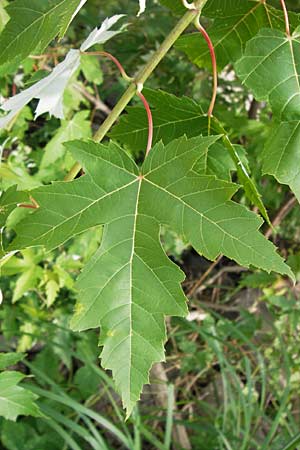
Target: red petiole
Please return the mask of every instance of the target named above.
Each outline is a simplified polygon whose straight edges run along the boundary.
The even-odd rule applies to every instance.
[[[128,76],[124,68],[118,59],[111,54],[107,52],[101,51],[97,51],[93,52],[83,52],[81,53],[85,55],[98,56],[103,56],[108,58],[112,61],[114,62],[114,63],[118,68],[120,72],[122,77],[127,81],[132,81],[132,78]]]
[[[148,121],[148,139],[146,151],[146,158],[149,153],[152,147],[153,137],[153,120],[151,110],[149,105],[145,97],[141,92],[137,91],[137,94],[143,103],[144,106],[147,113]]]
[[[151,110],[149,104],[144,96],[141,92],[140,86],[137,86],[137,95],[142,101],[144,106],[147,113],[148,123],[148,139],[146,151],[146,156],[148,155],[152,147],[153,137],[153,120]],[[104,56],[108,58],[115,63],[119,70],[123,78],[127,81],[134,82],[134,79],[128,76],[124,68],[118,59],[109,53],[100,51],[98,52],[82,52],[86,55],[99,56]]]
[[[200,17],[198,17],[195,22],[195,25],[198,30],[202,34],[206,41],[208,45],[211,57],[213,73],[213,92],[211,101],[208,112],[208,117],[211,117],[214,109],[217,96],[218,80],[217,63],[215,51],[214,46],[207,32],[200,22]]]
[[[33,209],[37,209],[39,208],[39,204],[36,201],[31,195],[30,197],[29,196],[30,200],[33,203],[29,204],[21,203],[17,205],[18,207],[22,208]]]

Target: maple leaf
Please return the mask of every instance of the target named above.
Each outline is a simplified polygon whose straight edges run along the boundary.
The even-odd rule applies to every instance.
[[[208,147],[214,144],[219,136],[188,138],[183,137],[165,146],[160,142],[153,148],[140,169],[126,152],[114,143],[107,145],[90,142],[74,141],[65,145],[84,168],[85,176],[71,182],[59,182],[30,191],[40,207],[15,227],[17,237],[8,250],[44,245],[48,250],[55,248],[81,232],[101,224],[105,225],[102,243],[79,277],[76,283],[79,298],[71,324],[73,329],[78,331],[101,326],[102,367],[112,370],[117,388],[122,396],[124,406],[130,414],[141,393],[143,385],[148,382],[148,373],[153,363],[164,359],[163,345],[166,339],[164,317],[169,315],[184,316],[187,312],[185,296],[179,284],[184,280],[184,273],[166,257],[160,243],[160,225],[169,226],[202,255],[213,260],[222,253],[244,266],[254,265],[267,271],[275,271],[292,276],[291,270],[276,252],[274,247],[258,230],[262,222],[260,218],[242,206],[229,200],[239,187],[229,182],[217,180],[214,176],[198,174],[192,170],[195,164],[206,157]]]
[[[287,37],[285,33],[278,30],[263,29],[252,39],[247,44],[244,56],[236,64],[236,70],[243,83],[252,90],[256,100],[269,100],[274,116],[274,123],[263,153],[263,171],[276,177],[278,181],[289,185],[300,202],[300,171],[299,167],[300,157],[299,145],[300,139],[300,89],[299,80],[300,72],[299,68],[300,60],[299,54],[300,46],[299,28],[295,31],[291,37]]]

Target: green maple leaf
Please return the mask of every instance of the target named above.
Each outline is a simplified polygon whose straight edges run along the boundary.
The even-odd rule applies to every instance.
[[[208,29],[209,34],[215,48],[218,66],[221,69],[230,62],[234,62],[242,56],[245,45],[262,27],[267,27],[279,29],[284,29],[284,20],[282,12],[272,7],[265,2],[249,0],[212,0],[207,3],[203,10],[203,16],[213,19],[213,23]],[[176,43],[176,47],[187,54],[190,60],[201,67],[211,67],[211,59],[208,47],[204,39],[197,33],[183,35]],[[296,26],[299,24],[299,18],[294,14],[290,14],[291,25]]]
[[[42,52],[51,41],[57,36],[62,37],[65,32],[68,25],[81,0],[16,0],[7,6],[6,11],[10,18],[0,36],[0,74],[4,74],[8,72],[13,72],[24,59],[29,55],[33,53]]]
[[[300,71],[299,67],[300,61],[300,41],[299,28],[294,33],[290,39],[282,31],[267,29],[263,29],[247,44],[244,56],[236,64],[236,70],[243,83],[252,90],[257,100],[268,100],[274,113],[275,121],[263,154],[263,168],[264,172],[275,176],[279,182],[289,185],[300,202],[300,171],[299,167],[300,157],[299,145],[300,139],[300,88],[299,81]]]
[[[34,403],[37,398],[38,397],[31,392],[18,385],[25,377],[25,375],[19,372],[11,371],[7,371],[0,373],[0,390],[1,394],[0,399],[0,415],[6,419],[15,421],[19,415],[25,415],[40,416],[41,412],[35,403]]]
[[[208,175],[199,175],[192,169],[199,160],[206,158],[207,148],[219,138],[215,137],[199,137],[188,140],[183,137],[165,146],[160,142],[153,148],[140,169],[128,155],[114,143],[107,145],[76,141],[67,144],[67,148],[84,167],[85,176],[70,183],[61,182],[35,189],[31,193],[41,207],[16,226],[17,237],[10,250],[28,246],[43,245],[50,250],[62,244],[71,237],[100,224],[105,224],[103,239],[100,247],[84,269],[76,282],[79,298],[71,324],[73,329],[78,331],[101,326],[102,366],[112,370],[116,385],[122,396],[128,415],[139,398],[143,385],[148,382],[148,372],[153,363],[164,359],[163,345],[166,338],[164,317],[170,315],[183,316],[187,313],[185,296],[179,284],[184,280],[184,273],[166,257],[159,240],[160,225],[169,226],[195,248],[199,253],[212,260],[222,253],[244,266],[254,265],[267,271],[275,271],[292,276],[291,270],[276,252],[274,247],[258,230],[262,222],[260,218],[242,206],[229,200],[239,187]]]

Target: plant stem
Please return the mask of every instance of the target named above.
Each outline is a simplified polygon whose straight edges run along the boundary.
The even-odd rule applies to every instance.
[[[149,105],[145,97],[141,92],[137,91],[137,95],[141,100],[142,101],[144,106],[147,113],[148,123],[148,139],[146,151],[146,157],[147,157],[152,147],[153,137],[153,120],[151,110]]]
[[[142,70],[137,75],[134,80],[129,86],[114,108],[111,113],[102,124],[94,136],[94,140],[100,143],[132,99],[136,94],[136,86],[143,85],[176,41],[185,30],[194,20],[199,14],[208,0],[196,0],[194,3],[197,9],[188,10],[173,29]],[[81,165],[77,162],[72,168],[65,178],[65,181],[69,181],[73,180],[81,169]]]
[[[207,32],[200,22],[200,15],[195,21],[195,25],[197,29],[198,29],[205,39],[208,45],[210,53],[212,65],[213,73],[213,92],[211,101],[208,112],[208,117],[212,116],[217,96],[218,80],[217,62],[216,57],[214,46]]]
[[[289,38],[291,36],[290,29],[289,18],[287,8],[285,2],[285,0],[281,0],[281,3],[284,14],[286,29],[286,33]]]

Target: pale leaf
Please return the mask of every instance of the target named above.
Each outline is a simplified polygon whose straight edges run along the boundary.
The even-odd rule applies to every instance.
[[[121,32],[120,30],[114,31],[109,30],[116,22],[120,20],[125,15],[115,15],[110,18],[106,18],[102,24],[100,28],[96,28],[92,31],[88,37],[83,43],[80,48],[81,51],[86,51],[91,47],[96,44],[102,44]]]
[[[16,114],[27,104],[33,99],[36,98],[40,100],[35,111],[35,118],[46,112],[58,118],[63,118],[63,94],[69,80],[80,64],[80,54],[79,50],[70,50],[64,60],[54,68],[51,74],[41,80],[29,88],[6,101],[1,107],[5,111],[9,111],[8,115],[0,119],[0,128],[5,127],[13,117]]]
[[[139,4],[140,8],[138,14],[139,17],[145,10],[146,8],[146,0],[139,0]]]

